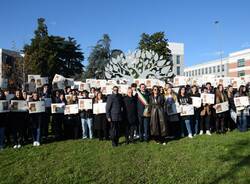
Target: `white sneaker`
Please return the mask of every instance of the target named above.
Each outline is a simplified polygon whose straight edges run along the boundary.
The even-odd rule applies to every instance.
[[[211,134],[209,130],[207,130],[206,133],[206,135],[210,135],[211,137]]]
[[[196,132],[193,136],[195,137],[197,135]]]
[[[17,148],[21,148],[21,145],[19,144],[18,143]]]
[[[40,146],[40,142],[36,142],[36,146]]]
[[[193,138],[192,134],[188,134],[189,139],[190,138]]]
[[[166,145],[165,141],[162,145],[166,146],[164,145]]]
[[[14,149],[18,148],[18,145],[14,145],[13,149],[14,147]]]
[[[36,141],[34,141],[33,144],[33,146],[36,146]]]
[[[83,136],[85,137],[82,137],[82,139],[87,139],[87,136]]]
[[[204,134],[203,133],[203,130],[200,130],[199,136],[200,135]]]

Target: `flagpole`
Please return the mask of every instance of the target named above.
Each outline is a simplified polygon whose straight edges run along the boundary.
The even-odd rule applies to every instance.
[[[222,47],[221,34],[219,33],[221,33],[219,25],[219,21],[215,21],[214,24],[215,24],[217,28],[218,40],[219,47],[220,57],[220,68],[221,78],[223,74],[222,67],[223,63],[222,65]],[[225,71],[225,68],[224,69]]]

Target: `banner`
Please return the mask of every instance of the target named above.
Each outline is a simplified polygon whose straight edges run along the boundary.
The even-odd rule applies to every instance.
[[[224,102],[222,103],[216,104],[215,108],[216,110],[217,115],[219,113],[225,112],[229,110],[229,106],[228,102]]]
[[[194,109],[193,105],[181,105],[180,108],[181,110],[180,115],[183,116],[187,116],[194,115]]]
[[[243,96],[241,97],[236,97],[234,98],[234,102],[236,107],[241,107],[242,106],[246,107],[250,105],[249,98],[248,96]]]
[[[192,105],[197,108],[200,108],[201,106],[201,101],[202,101],[200,97],[191,97],[192,99]]]
[[[30,114],[35,113],[40,113],[45,112],[45,102],[43,101],[36,101],[32,102],[28,102],[28,106],[29,112]]]
[[[92,104],[93,100],[91,99],[79,99],[78,102],[79,110],[88,110],[93,108],[92,105],[93,107],[93,102]]]
[[[11,111],[14,112],[26,112],[28,110],[28,106],[26,101],[24,100],[11,100]]]
[[[65,105],[64,114],[67,115],[73,114],[77,114],[79,110],[78,109],[78,104],[71,104],[69,105]]]
[[[0,113],[10,112],[8,111],[10,111],[9,108],[9,101],[7,100],[0,100]]]
[[[106,113],[106,103],[97,103],[93,104],[93,114],[101,114]]]
[[[202,93],[201,95],[202,103],[205,104],[214,104],[215,102],[215,95],[214,94]]]
[[[52,114],[57,113],[64,113],[65,105],[64,103],[52,103],[51,106],[51,112]]]

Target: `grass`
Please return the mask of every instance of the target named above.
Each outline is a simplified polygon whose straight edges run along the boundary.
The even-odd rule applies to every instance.
[[[174,141],[168,142],[166,146],[156,144],[154,141],[148,143],[139,143],[128,145],[123,144],[119,147],[113,149],[109,141],[101,142],[97,140],[71,140],[46,144],[39,147],[32,147],[30,144],[18,150],[8,148],[0,152],[0,183],[26,183],[24,184],[33,183],[37,184],[42,183],[118,183],[171,183],[175,184],[180,183],[243,183],[250,184],[250,131],[243,133],[235,131],[224,135],[198,136],[193,139],[186,138]]]

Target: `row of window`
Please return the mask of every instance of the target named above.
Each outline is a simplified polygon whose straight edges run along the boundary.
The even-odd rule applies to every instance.
[[[208,67],[204,68],[191,71],[187,72],[184,72],[184,75],[188,77],[195,76],[197,76],[207,74],[217,73],[221,71],[224,72],[225,68],[224,65],[216,65],[218,66]]]

